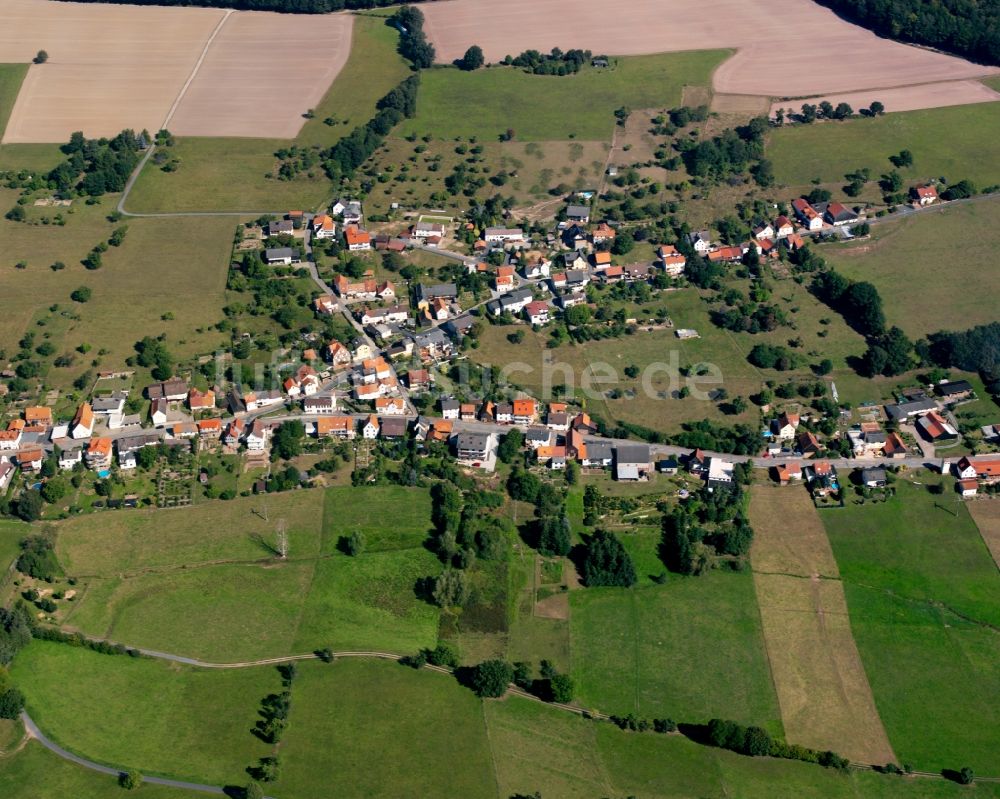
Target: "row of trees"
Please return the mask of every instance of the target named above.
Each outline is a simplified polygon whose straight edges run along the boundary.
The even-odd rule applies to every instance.
[[[416,69],[429,68],[433,63],[436,55],[433,45],[429,43],[423,29],[424,15],[420,10],[411,6],[402,6],[393,16],[389,18],[388,22],[399,30],[401,35],[398,47],[399,53],[413,64]]]
[[[51,188],[60,193],[69,193],[75,191],[92,196],[99,196],[109,192],[121,192],[140,158],[139,138],[133,130],[124,130],[113,138],[86,139],[81,131],[73,133],[68,143],[60,148],[69,157],[48,173],[47,179]],[[148,142],[149,133],[144,134]]]
[[[375,116],[364,125],[354,129],[351,134],[321,153],[325,171],[331,180],[337,180],[345,176],[349,176],[368,159],[382,143],[386,135],[405,117],[412,117],[416,110],[416,100],[419,83],[419,75],[412,75],[379,100]]]

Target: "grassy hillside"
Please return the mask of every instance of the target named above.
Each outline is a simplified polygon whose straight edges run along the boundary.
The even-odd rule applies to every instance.
[[[351,53],[347,63],[315,110],[315,118],[308,120],[295,140],[231,138],[181,138],[168,152],[181,163],[177,172],[166,173],[152,163],[146,166],[129,197],[127,209],[134,212],[220,210],[276,211],[297,208],[312,209],[325,199],[331,187],[319,166],[311,178],[304,175],[290,182],[269,178],[276,164],[275,151],[285,147],[331,146],[374,115],[376,101],[409,75],[409,68],[396,51],[397,34],[380,17],[359,16],[355,19]],[[323,123],[328,117],[336,121],[332,126]]]
[[[927,771],[971,765],[978,773],[1000,773],[1000,763],[994,743],[1000,733],[1000,714],[994,704],[980,700],[1000,689],[1000,638],[996,632],[1000,619],[1000,575],[966,509],[950,492],[936,498],[923,487],[900,479],[896,497],[885,503],[858,505],[849,502],[846,510],[826,512],[823,517],[844,581],[853,630],[883,722],[899,759]],[[919,475],[915,482],[927,482],[927,475]]]
[[[890,114],[873,119],[859,118],[850,121],[788,127],[772,132],[767,152],[774,165],[775,176],[780,183],[796,186],[804,185],[817,178],[824,182],[842,181],[844,174],[867,166],[876,177],[892,168],[886,158],[907,148],[914,154],[914,166],[900,172],[908,180],[943,177],[954,183],[967,177],[981,186],[1000,182],[1000,115],[996,104],[988,103]]]
[[[871,241],[824,250],[824,255],[835,268],[851,279],[871,281],[879,288],[889,322],[900,326],[912,337],[916,338],[941,329],[960,330],[997,319],[995,293],[989,290],[968,290],[971,286],[983,285],[983,265],[991,261],[1000,246],[1000,202],[991,199],[920,216],[896,223],[874,227]],[[938,278],[947,275],[946,281]]]
[[[402,124],[400,132],[444,138],[477,136],[485,141],[492,141],[512,127],[518,140],[527,141],[556,139],[609,140],[614,129],[614,110],[623,106],[632,109],[667,107],[679,104],[684,85],[709,86],[713,69],[730,55],[730,51],[710,50],[644,56],[613,58],[613,65],[605,70],[587,66],[572,76],[537,76],[514,67],[494,67],[466,73],[455,68],[438,68],[422,74],[417,117]]]
[[[45,733],[71,751],[111,766],[137,768],[145,774],[171,776],[194,781],[224,784],[245,782],[244,767],[269,751],[268,746],[250,734],[260,699],[279,688],[281,682],[273,668],[215,671],[172,668],[158,661],[103,655],[67,645],[36,641],[19,654],[11,670],[12,678],[26,696],[29,712]]]

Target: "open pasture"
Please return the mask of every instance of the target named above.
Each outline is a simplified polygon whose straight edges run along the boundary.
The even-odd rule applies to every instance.
[[[969,510],[995,562],[1000,568],[1000,502],[991,502],[981,501],[969,504]]]
[[[822,750],[830,749],[853,760],[869,763],[893,762],[895,757],[879,717],[851,629],[843,587],[838,578],[837,565],[818,514],[807,492],[800,486],[755,485],[752,490],[750,517],[756,534],[751,553],[755,584],[769,660],[788,741]]]
[[[971,78],[998,72],[961,59],[893,42],[840,19],[834,12],[808,0],[796,0],[782,5],[779,24],[761,24],[774,18],[774,6],[765,0],[717,0],[708,4],[694,0],[671,0],[667,3],[628,2],[617,4],[610,14],[607,6],[595,0],[575,4],[570,15],[558,0],[517,0],[501,5],[487,5],[478,0],[455,0],[427,5],[425,29],[442,62],[461,57],[468,45],[479,44],[490,62],[532,48],[546,52],[554,48],[582,48],[613,55],[632,55],[715,47],[737,48],[737,54],[716,71],[712,85],[717,92],[790,97]]]
[[[315,16],[226,11],[217,9],[63,3],[46,0],[12,0],[5,4],[6,23],[0,31],[0,61],[28,63],[40,48],[49,52],[48,62],[29,68],[4,135],[4,142],[63,142],[77,129],[91,136],[113,135],[124,128],[158,130],[161,126],[189,135],[294,136],[304,122],[302,114],[319,100],[348,57],[352,18],[345,14]]]
[[[103,655],[85,649],[37,640],[19,654],[12,668],[12,678],[26,696],[28,710],[41,729],[70,751],[112,766],[140,769],[143,773],[218,784],[245,783],[244,767],[269,751],[269,747],[250,733],[260,699],[279,688],[279,678],[273,667],[219,671],[195,669],[147,659]]]
[[[696,578],[671,576],[666,585],[631,589],[592,589],[571,592],[571,656],[581,704],[609,713],[667,717],[702,723],[717,715],[749,724],[759,724],[778,734],[781,729],[778,706],[770,677],[751,576],[715,573]]]
[[[935,498],[926,488],[902,479],[896,482],[897,496],[884,503],[848,506],[822,515],[842,575],[854,634],[881,717],[898,758],[923,770],[970,766],[982,774],[1000,773],[995,741],[1000,733],[1000,714],[992,703],[981,701],[1000,689],[1000,638],[997,633],[1000,598],[1000,575],[964,504],[947,494]],[[926,473],[915,476],[916,482],[926,482]]]
[[[978,286],[983,276],[982,265],[990,262],[1000,245],[1000,204],[993,199],[951,207],[876,227],[870,240],[824,249],[823,255],[840,272],[851,279],[871,281],[880,291],[889,323],[900,326],[913,339],[940,330],[962,330],[997,319],[995,295],[989,290],[965,290],[961,287]],[[951,276],[947,282],[933,279],[941,269]]]

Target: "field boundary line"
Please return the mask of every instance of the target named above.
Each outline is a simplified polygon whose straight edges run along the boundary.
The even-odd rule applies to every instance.
[[[205,44],[200,55],[187,79],[183,85],[168,112],[161,126],[163,129],[167,129],[169,123],[190,86],[197,75],[207,55],[210,48],[218,34],[233,13],[233,9],[226,9],[224,14],[210,35]]]

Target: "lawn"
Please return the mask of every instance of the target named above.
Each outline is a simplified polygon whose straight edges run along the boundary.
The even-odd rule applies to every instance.
[[[497,788],[480,701],[446,675],[425,671],[414,671],[394,663],[344,659],[331,665],[303,664],[293,687],[293,710],[288,731],[283,738],[282,773],[271,794],[285,799],[330,796],[344,797],[409,796],[497,797]]]
[[[899,480],[896,497],[882,504],[854,505],[822,516],[843,576],[854,633],[883,722],[899,759],[922,769],[958,768],[968,764],[980,773],[1000,773],[995,741],[1000,733],[1000,713],[993,704],[980,700],[1000,689],[1000,640],[995,629],[1000,620],[1000,576],[965,506],[948,493],[936,499],[923,488]]]
[[[2,138],[14,104],[28,70],[29,64],[4,63],[0,65],[0,138]]]
[[[0,794],[7,799],[64,799],[69,796],[75,799],[106,799],[110,796],[118,796],[121,792],[114,777],[97,773],[67,762],[45,749],[38,742],[30,742],[24,749],[6,759],[0,757]],[[145,784],[142,789],[143,799],[203,799],[203,793],[150,784]]]
[[[781,730],[780,714],[769,670],[751,575],[713,573],[697,578],[671,576],[667,585],[628,590],[612,589],[589,589],[571,592],[571,648],[574,672],[581,704],[609,713],[670,717],[680,721],[703,723],[715,715],[764,726],[778,734]]]
[[[47,383],[65,389],[77,375],[91,367],[92,358],[105,368],[118,368],[134,353],[133,344],[145,335],[165,335],[168,348],[177,359],[211,351],[226,340],[211,327],[221,318],[234,221],[217,218],[187,219],[181,232],[176,221],[164,219],[128,219],[125,243],[104,253],[102,269],[90,272],[79,263],[92,247],[106,240],[116,226],[105,218],[113,209],[114,196],[108,196],[98,205],[89,206],[79,199],[68,209],[28,208],[29,220],[38,224],[0,221],[0,247],[4,258],[0,275],[0,292],[5,298],[7,311],[0,320],[0,340],[11,346],[33,321],[39,343],[49,335],[59,354],[74,354],[75,362],[69,367],[48,370]],[[73,303],[68,295],[81,285],[90,288],[93,296],[86,304]],[[66,221],[64,226],[40,223],[43,216],[52,219],[61,211]],[[14,205],[14,192],[0,191],[2,207]],[[86,359],[73,351],[82,344],[90,345],[93,354]],[[66,265],[60,272],[49,267],[58,260]],[[21,260],[28,264],[24,269],[11,268]]]
[[[875,226],[872,241],[824,249],[824,255],[837,270],[851,279],[870,281],[880,290],[889,323],[899,325],[913,339],[940,330],[961,330],[996,320],[996,296],[989,290],[966,290],[982,283],[982,264],[990,262],[1000,245],[1000,203],[989,200],[954,207],[887,225]],[[939,274],[949,274],[948,281],[936,279]]]
[[[198,670],[152,660],[102,655],[83,649],[36,640],[18,655],[11,670],[12,679],[25,694],[30,715],[47,735],[75,753],[115,767],[140,769],[143,773],[222,785],[246,783],[245,767],[266,753],[269,748],[250,733],[261,697],[280,688],[277,672],[268,667],[225,671]]]
[[[870,167],[875,178],[891,169],[887,157],[907,148],[914,154],[914,167],[900,171],[909,183],[922,179],[944,177],[953,183],[968,177],[981,187],[1000,181],[1000,117],[994,104],[989,103],[888,114],[878,118],[785,127],[772,133],[767,152],[774,165],[775,175],[779,183],[800,186],[818,178],[824,183],[842,181],[845,174],[862,167]]]
[[[582,141],[608,141],[614,129],[614,109],[666,108],[680,104],[684,86],[708,86],[712,71],[731,53],[720,49],[677,53],[617,58],[609,69],[587,67],[571,76],[538,76],[513,67],[492,67],[469,73],[448,66],[423,72],[416,117],[401,124],[400,134],[430,135],[436,138],[475,137],[492,142],[511,128],[519,141],[578,139]]]
[[[19,541],[32,532],[32,528],[25,523],[9,520],[1,520],[0,525],[0,576],[4,573],[6,569],[20,552]]]
[[[82,516],[58,525],[57,553],[67,574],[112,577],[125,572],[173,568],[214,562],[259,560],[272,557],[278,521],[284,522],[289,539],[289,556],[295,559],[308,558],[319,554],[324,491],[308,490],[257,497],[241,497],[228,502],[216,501],[170,511],[168,524],[162,512],[152,510],[127,513]],[[267,520],[263,517],[266,503]]]
[[[128,210],[135,212],[216,210],[277,211],[294,208],[313,209],[325,199],[332,187],[319,165],[315,168],[313,177],[302,176],[289,181],[270,178],[276,164],[275,151],[291,145],[329,147],[374,115],[376,101],[409,75],[409,68],[396,51],[397,33],[380,18],[360,15],[355,20],[351,52],[348,61],[315,111],[315,116],[304,125],[297,138],[292,140],[231,138],[179,138],[169,154],[180,161],[180,169],[169,174],[151,163],[146,166],[128,199]],[[326,118],[336,119],[334,126],[323,124]]]

